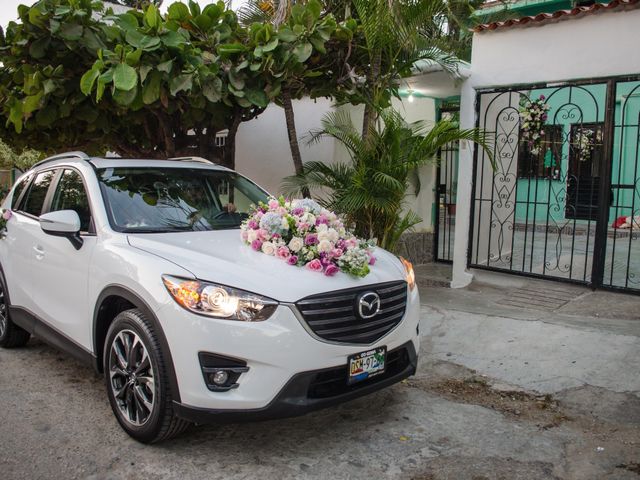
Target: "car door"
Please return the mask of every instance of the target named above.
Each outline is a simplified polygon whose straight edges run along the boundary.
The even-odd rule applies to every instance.
[[[21,198],[15,198],[17,203],[12,205],[13,214],[7,226],[7,232],[4,240],[7,250],[7,254],[3,256],[3,267],[12,305],[26,310],[33,313],[35,311],[34,296],[31,280],[35,266],[35,253],[34,248],[41,231],[38,218],[42,212],[50,188],[56,175],[56,170],[51,169],[37,173]]]
[[[37,233],[33,247],[34,255],[34,266],[30,282],[35,293],[33,298],[35,313],[48,324],[88,351],[92,351],[91,332],[91,315],[87,297],[89,264],[96,245],[96,237],[91,212],[90,204],[83,178],[77,170],[70,168],[63,168],[57,178],[45,208],[46,211],[75,210],[80,218],[82,245],[77,251],[68,238],[47,234],[41,228]]]

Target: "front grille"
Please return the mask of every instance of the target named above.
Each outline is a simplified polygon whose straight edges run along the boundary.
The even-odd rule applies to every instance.
[[[367,380],[353,384],[348,384],[348,376],[349,372],[347,366],[339,367],[318,373],[310,384],[307,394],[309,398],[320,399],[333,397],[354,391],[371,384],[380,382],[401,372],[409,365],[410,361],[409,355],[406,348],[401,348],[387,353],[385,369],[384,373],[375,376]]]
[[[312,331],[320,338],[334,342],[356,344],[371,344],[388,333],[400,323],[405,314],[407,298],[407,285],[405,281],[400,281],[320,294],[308,297],[297,302],[296,305],[304,320]],[[358,313],[357,302],[361,295],[369,292],[376,292],[380,298],[380,312],[372,318],[364,319]]]

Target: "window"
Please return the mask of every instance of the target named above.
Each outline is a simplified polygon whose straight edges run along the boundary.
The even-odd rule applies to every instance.
[[[238,228],[243,220],[248,217],[250,205],[267,200],[267,194],[257,186],[245,178],[230,172],[205,169],[167,168],[109,168],[98,171],[101,187],[110,218],[111,225],[115,230],[133,233],[149,233],[187,231],[202,231],[219,229]]]
[[[604,153],[603,142],[604,124],[600,123],[586,123],[572,125],[571,132],[570,147],[570,174],[580,178],[599,178],[600,174],[600,167]]]
[[[21,195],[25,188],[28,184],[31,177],[29,176],[22,179],[16,187],[15,187],[13,195],[11,202],[11,208],[12,210],[16,208],[18,200],[19,200]]]
[[[559,179],[561,174],[561,167],[563,136],[563,125],[544,125],[545,136],[541,142],[541,147],[536,154],[531,153],[529,144],[524,141],[520,141],[518,156],[518,178],[542,178]]]
[[[48,190],[54,177],[56,172],[52,170],[49,171],[41,172],[35,178],[27,194],[25,201],[21,202],[21,210],[26,213],[36,216],[40,216]]]
[[[83,232],[89,232],[91,221],[91,216],[88,199],[81,176],[74,170],[66,169],[63,173],[58,183],[52,204],[51,211],[70,210],[76,211],[80,219],[81,226],[80,230]]]

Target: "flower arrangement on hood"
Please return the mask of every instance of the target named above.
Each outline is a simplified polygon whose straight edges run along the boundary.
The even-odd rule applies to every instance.
[[[520,130],[522,139],[527,142],[531,155],[537,155],[540,153],[545,133],[544,129],[544,125],[548,117],[550,106],[545,103],[545,96],[541,94],[538,99],[529,101],[520,107],[520,115],[521,125]]]
[[[322,207],[316,202],[310,199],[301,199],[288,201],[281,197],[269,199],[266,204],[261,202],[253,208],[251,214],[241,225],[241,239],[254,250],[282,259],[289,265],[303,267],[309,270],[323,273],[328,276],[332,276],[341,271],[357,277],[365,277],[376,260],[372,253],[374,242],[360,239],[348,232],[338,215]]]

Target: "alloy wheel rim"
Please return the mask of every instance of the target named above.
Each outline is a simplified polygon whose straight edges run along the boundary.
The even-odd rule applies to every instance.
[[[4,337],[7,327],[7,306],[5,300],[5,295],[3,287],[0,284],[0,337]]]
[[[144,425],[150,419],[155,403],[155,381],[153,369],[147,349],[138,335],[130,330],[121,330],[114,339],[110,348],[109,363],[110,387],[122,418],[128,423],[137,427]]]

